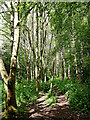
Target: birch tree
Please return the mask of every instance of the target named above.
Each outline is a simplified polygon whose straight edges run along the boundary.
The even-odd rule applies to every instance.
[[[17,61],[17,57],[19,46],[19,28],[18,24],[19,20],[18,15],[18,9],[17,11],[18,2],[19,1],[15,0],[14,5],[14,34],[13,45],[11,45],[12,47],[11,61],[10,66],[10,72],[9,76],[4,65],[1,55],[0,56],[0,72],[2,77],[4,81],[5,90],[6,96],[6,109],[8,114],[13,111],[15,111],[17,107],[15,93],[15,85],[16,73]]]

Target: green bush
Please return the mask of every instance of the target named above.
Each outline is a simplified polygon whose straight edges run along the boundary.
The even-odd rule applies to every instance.
[[[50,89],[46,95],[47,96],[45,102],[49,104],[50,105],[55,104],[57,101],[57,93],[53,90],[51,91]]]
[[[17,104],[20,105],[22,103],[27,103],[33,100],[35,96],[37,96],[35,83],[35,79],[34,81],[29,81],[29,82],[28,84],[26,79],[22,78],[21,83],[18,83],[18,80],[16,80],[16,89],[15,87],[16,91],[16,96]]]
[[[46,93],[50,88],[50,81],[45,82],[47,83],[43,82],[40,81],[40,91],[42,91]]]
[[[47,104],[52,105],[56,103],[57,101],[57,100],[56,96],[52,96],[44,101],[46,102],[44,103],[49,103]]]
[[[89,113],[90,105],[89,100],[90,90],[88,85],[86,84],[82,84],[82,88],[80,88],[77,82],[77,79],[76,81],[74,80],[68,80],[66,77],[63,81],[61,78],[55,78],[53,82],[53,85],[61,92],[66,95],[66,97],[69,102],[71,107],[75,110],[81,113],[83,112],[83,113],[87,114]]]

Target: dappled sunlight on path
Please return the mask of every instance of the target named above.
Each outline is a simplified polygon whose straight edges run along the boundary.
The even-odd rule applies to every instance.
[[[68,105],[70,104],[66,101],[65,96],[66,95],[61,95],[59,96],[58,97],[58,101],[57,105],[61,106]]]
[[[40,95],[40,96],[37,100],[37,101],[30,102],[29,104],[23,106],[27,108],[27,110],[25,110],[23,109],[24,112],[21,113],[21,117],[20,115],[18,116],[14,119],[11,120],[89,120],[89,116],[85,116],[78,114],[80,113],[76,114],[73,112],[72,111],[70,108],[69,104],[65,98],[65,95],[59,94],[58,93],[57,100],[58,100],[56,104],[50,105],[46,103],[45,104],[46,94],[42,94],[44,95]],[[7,119],[10,120],[12,119]]]
[[[50,105],[44,102],[44,101],[46,97],[46,95],[43,95],[38,99],[36,107],[34,107],[28,111],[28,119],[35,120],[89,120],[84,118],[81,119],[79,114],[77,115],[71,112],[73,111],[70,110],[69,103],[66,101],[65,96],[66,95],[58,95],[58,102],[54,105],[50,106]]]

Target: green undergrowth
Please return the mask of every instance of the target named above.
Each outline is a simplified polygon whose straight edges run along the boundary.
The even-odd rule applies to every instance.
[[[17,105],[19,106],[23,103],[28,103],[36,100],[38,96],[38,93],[36,91],[35,80],[31,81],[30,80],[28,84],[26,79],[25,81],[24,77],[21,81],[21,83],[18,83],[18,81],[16,81],[16,97]]]
[[[52,88],[52,92],[50,89],[46,95],[45,103],[48,103],[50,105],[56,104],[57,102],[57,94]]]
[[[72,108],[76,111],[80,113],[89,114],[90,104],[89,100],[90,92],[89,85],[85,84],[86,83],[82,84],[82,88],[80,88],[77,82],[77,79],[76,81],[72,79],[73,80],[68,80],[66,77],[63,81],[61,78],[54,78],[53,82],[53,86],[57,88],[60,92],[61,93],[65,94],[66,97],[70,104],[71,108]]]
[[[45,83],[46,82],[41,82],[41,79],[40,82],[40,87],[39,91],[45,92],[45,93],[49,91],[50,89],[50,80],[49,80]]]
[[[36,87],[35,82],[36,84],[35,80],[31,81],[30,80],[28,84],[27,81],[27,80],[23,78],[22,78],[20,83],[19,83],[17,78],[16,80],[15,87],[16,99],[17,105],[18,107],[24,104],[28,104],[29,102],[36,101],[36,100],[38,97],[38,93],[36,91]],[[2,82],[2,108],[4,111],[5,107],[5,92],[4,85]]]
[[[17,78],[15,85],[16,83],[15,87],[16,86],[15,90],[16,94],[16,99],[18,107],[18,114],[19,112],[22,116],[23,111],[25,111],[29,108],[27,107],[25,109],[25,105],[29,105],[30,102],[33,102],[33,105],[36,105],[37,99],[39,97],[39,93],[42,93],[40,94],[47,93],[46,96],[47,96],[45,100],[45,102],[49,104],[50,105],[55,104],[57,101],[57,95],[54,89],[53,89],[51,93],[50,88],[50,84],[51,80],[49,80],[45,83],[44,81],[43,84],[40,80],[40,85],[39,92],[38,94],[36,91],[36,82],[35,80],[31,81],[30,80],[28,84],[27,81],[27,80],[23,78],[22,79],[20,84]],[[89,114],[89,110],[90,106],[89,101],[90,92],[89,85],[85,83],[83,84],[82,82],[82,88],[80,88],[77,82],[77,80],[72,80],[74,79],[69,80],[66,78],[63,80],[59,77],[60,78],[54,77],[53,84],[54,87],[58,89],[61,94],[65,94],[66,97],[70,104],[71,108],[73,108],[75,111],[86,114]],[[5,93],[4,86],[2,83],[2,109],[5,109]],[[30,110],[30,105],[29,107]]]
[[[43,92],[47,94],[46,95],[45,103],[49,103],[47,104],[52,105],[56,103],[57,101],[57,94],[52,88],[52,93],[50,89],[51,79],[50,79],[45,83],[46,82],[41,82],[40,80],[40,90],[43,95]]]

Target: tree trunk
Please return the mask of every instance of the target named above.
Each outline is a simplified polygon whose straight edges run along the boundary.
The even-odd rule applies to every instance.
[[[19,45],[19,39],[20,41],[19,36],[19,28],[17,27],[18,21],[18,14],[17,9],[18,3],[16,0],[14,4],[15,9],[14,16],[14,37],[13,48],[11,45],[12,53],[11,58],[10,69],[10,73],[9,77],[8,75],[3,62],[0,56],[0,72],[4,81],[5,90],[6,96],[6,104],[7,116],[12,112],[16,110],[17,105],[16,104],[15,89],[15,83],[16,73],[17,61],[17,57]]]
[[[64,61],[63,56],[63,52],[61,50],[61,54],[62,66],[62,73],[61,71],[62,75],[62,80],[64,80]]]
[[[12,12],[11,17],[11,55],[12,53],[13,48],[14,36],[14,12]],[[12,2],[11,3],[12,5]]]
[[[64,58],[64,76],[67,77],[66,71],[65,60]]]
[[[18,21],[18,13],[17,11],[18,1],[15,1],[14,5],[15,9],[14,16],[14,38],[13,47],[11,47],[12,51],[11,59],[10,68],[10,75],[8,76],[7,72],[4,66],[4,64],[1,58],[0,59],[0,70],[2,77],[4,81],[5,90],[6,96],[6,105],[7,115],[8,115],[12,112],[16,110],[17,105],[16,104],[15,89],[15,84],[16,72],[17,62],[17,58],[19,43],[19,39],[20,41],[19,36],[19,28],[17,27]]]
[[[54,63],[55,61],[53,59],[52,64],[52,69],[51,74],[52,76],[51,81],[50,90],[52,93],[52,88],[53,88],[52,84],[54,75]]]
[[[15,90],[15,83],[16,73],[17,61],[17,57],[19,45],[19,40],[20,42],[19,35],[19,28],[17,27],[18,21],[18,11],[17,13],[18,0],[15,0],[14,7],[15,5],[14,19],[14,41],[13,46],[11,59],[10,68],[10,75],[8,76],[10,76],[8,80],[8,89],[6,101],[6,109],[10,108],[10,106],[12,110],[14,106],[15,109],[17,107],[16,103]]]
[[[21,83],[21,73],[20,66],[18,58],[17,59],[17,65],[18,63],[17,67],[18,71],[17,74],[18,78],[18,82]]]
[[[56,56],[56,74],[58,78],[59,76],[59,66],[58,68],[59,64],[59,53],[57,51]]]
[[[68,62],[68,80],[70,80],[70,59]],[[68,54],[70,54],[70,45],[68,45]]]
[[[35,68],[34,70],[35,66],[35,61],[34,63],[35,59],[34,61],[35,58],[33,50],[32,52],[32,64],[31,77],[32,77],[31,80],[34,80],[35,78],[35,73],[34,75]],[[32,45],[34,49],[34,38],[35,40],[34,35],[34,8],[32,11],[32,28],[31,32],[32,36]]]
[[[37,22],[36,33],[36,58],[35,67],[36,79],[36,90],[38,93],[39,89],[39,77],[38,64],[38,10],[36,10],[36,18]],[[37,9],[37,8],[36,7],[36,9]]]
[[[66,77],[66,71],[65,60],[64,56],[65,50],[64,46],[63,45],[62,53],[63,57],[63,61],[64,71],[64,77]]]
[[[70,80],[70,63],[68,66],[68,80]]]
[[[46,79],[46,70],[45,68],[45,72],[44,75],[45,73],[44,78],[44,79],[45,84],[47,80]]]
[[[8,88],[8,81],[9,77],[4,65],[3,61],[1,57],[1,53],[0,56],[0,72],[3,80],[4,82],[4,86],[5,88],[6,100],[8,95],[9,97]]]
[[[52,84],[54,75],[54,73],[52,73],[51,83],[50,88],[51,93],[52,92],[52,88],[53,88]]]
[[[78,83],[80,86],[81,88],[81,84],[79,74],[78,70],[77,63],[76,50],[75,46],[74,33],[74,18],[73,9],[72,11],[72,36],[73,44],[74,54],[74,58],[75,66],[76,74],[78,82]]]
[[[84,76],[83,75],[83,50],[82,41],[81,44],[81,52],[80,50],[81,56],[81,62],[80,60],[81,64],[81,76],[82,80]]]

